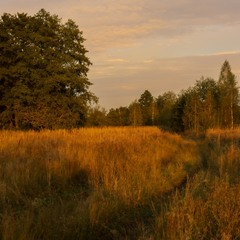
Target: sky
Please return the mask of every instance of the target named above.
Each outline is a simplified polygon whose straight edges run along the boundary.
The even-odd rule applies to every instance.
[[[149,90],[153,96],[157,97],[167,91],[172,91],[178,94],[182,90],[192,86],[203,76],[218,79],[222,65],[225,60],[229,61],[233,72],[236,76],[239,83],[240,75],[240,0],[234,0],[113,0],[0,0],[0,15],[6,12],[12,14],[24,12],[33,15],[43,8],[52,14],[57,14],[64,22],[68,19],[72,19],[79,27],[85,39],[84,46],[89,51],[87,55],[93,64],[90,68],[88,75],[89,81],[94,84],[89,88],[99,99],[99,105],[107,109],[127,106],[139,97],[145,90]]]

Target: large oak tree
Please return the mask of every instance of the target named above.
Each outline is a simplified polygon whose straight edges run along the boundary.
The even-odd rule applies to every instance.
[[[87,51],[83,44],[85,40],[77,25],[71,19],[64,23],[58,16],[49,14],[43,9],[33,16],[30,16],[24,13],[19,13],[12,15],[7,13],[3,14],[0,20],[0,128],[7,128],[11,127],[18,128],[32,128],[36,129],[45,128],[65,128],[76,127],[84,124],[85,120],[87,106],[92,101],[96,101],[96,97],[89,91],[90,82],[87,77],[91,63],[89,59],[86,55]]]

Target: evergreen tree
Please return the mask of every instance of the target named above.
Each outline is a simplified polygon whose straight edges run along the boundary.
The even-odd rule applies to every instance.
[[[157,114],[157,110],[156,103],[151,93],[147,90],[145,90],[143,94],[142,93],[138,101],[140,106],[141,106],[142,111],[143,121],[144,125],[155,125],[155,122]]]
[[[107,121],[108,125],[113,126],[128,126],[130,124],[129,121],[129,109],[126,107],[121,107],[114,109],[110,109],[107,115]]]
[[[237,86],[237,83],[235,75],[231,72],[231,67],[228,61],[226,60],[223,64],[221,70],[219,79],[218,83],[219,91],[219,104],[218,102],[219,110],[219,125],[220,127],[224,127],[233,128],[235,123],[234,121],[235,115],[238,109],[238,104],[239,90]]]
[[[157,102],[158,114],[158,123],[159,125],[168,129],[171,127],[171,124],[173,116],[172,115],[173,111],[173,107],[176,101],[176,97],[177,98],[175,93],[171,91],[167,92],[166,92],[158,97],[156,101]]]
[[[184,123],[184,110],[187,102],[188,96],[188,92],[186,91],[182,91],[177,98],[175,104],[173,105],[171,126],[172,130],[178,132],[182,132],[186,130]]]
[[[56,128],[75,127],[80,125],[84,125],[87,111],[87,105],[92,101],[96,101],[96,97],[88,90],[91,84],[87,77],[88,70],[91,63],[89,59],[86,55],[87,51],[83,45],[84,39],[81,32],[76,24],[72,20],[62,23],[60,18],[47,12],[43,9],[33,16],[29,16],[24,13],[19,13],[15,15],[7,14],[3,14],[0,20],[0,125],[5,128],[9,127],[22,128]]]

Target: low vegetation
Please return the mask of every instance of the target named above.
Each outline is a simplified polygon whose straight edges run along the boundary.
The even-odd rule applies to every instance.
[[[47,130],[39,132],[5,131],[0,131],[0,227],[1,239],[135,239],[240,239],[240,214],[239,151],[238,147],[240,130],[223,131],[217,130],[209,130],[204,138],[191,140],[153,127],[129,128],[87,128],[76,130]]]
[[[3,239],[90,239],[115,239],[129,236],[136,237],[141,234],[146,224],[151,224],[156,210],[154,204],[158,204],[163,194],[171,191],[185,180],[187,175],[194,171],[199,161],[195,142],[182,139],[180,136],[162,132],[156,128],[115,128],[93,129],[92,128],[68,131],[62,130],[57,131],[25,132],[2,131],[0,135],[1,143],[0,147],[1,189],[1,231]]]
[[[229,130],[211,129],[206,132],[206,137],[199,145],[202,162],[200,170],[188,181],[185,187],[178,190],[173,193],[164,211],[164,214],[160,214],[156,221],[155,237],[162,239],[240,239],[240,186],[240,152],[239,147],[240,129]]]

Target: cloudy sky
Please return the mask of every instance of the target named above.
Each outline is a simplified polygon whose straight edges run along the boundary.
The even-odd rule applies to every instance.
[[[240,0],[234,0],[113,0],[0,0],[0,14],[6,12],[11,13],[24,12],[31,15],[43,8],[53,14],[56,14],[64,20],[71,19],[77,23],[86,41],[84,45],[89,51],[88,55],[93,64],[90,69],[88,77],[93,84],[90,90],[99,97],[99,104],[107,109],[114,107],[127,106],[141,95],[147,88],[155,97],[165,92],[171,90],[177,93],[193,85],[202,76],[218,79],[221,66],[226,58],[230,63],[234,74],[240,79]]]

